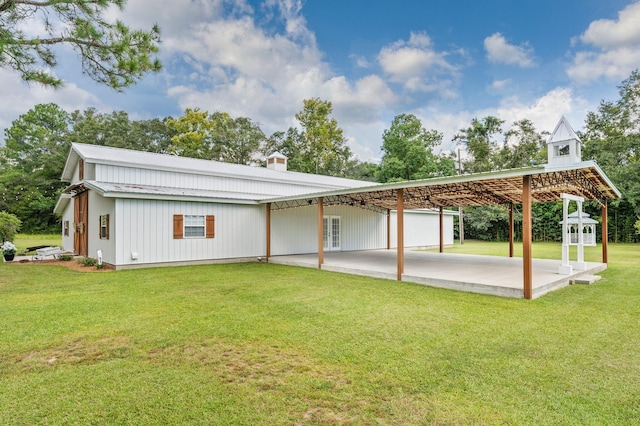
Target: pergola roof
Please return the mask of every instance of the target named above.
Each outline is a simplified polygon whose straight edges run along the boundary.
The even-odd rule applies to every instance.
[[[346,204],[381,212],[395,209],[397,205],[397,189],[403,189],[404,206],[409,209],[490,205],[505,205],[522,202],[523,176],[531,176],[532,198],[534,202],[546,202],[559,201],[562,192],[598,201],[603,206],[607,199],[618,198],[622,195],[593,160],[565,165],[543,165],[524,168],[421,180],[398,182],[372,186],[338,190],[262,200],[263,204],[269,202],[273,210],[316,204],[318,197],[323,197],[324,205]]]

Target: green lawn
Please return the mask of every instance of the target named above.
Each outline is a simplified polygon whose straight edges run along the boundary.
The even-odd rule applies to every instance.
[[[0,264],[0,424],[459,424],[527,424],[624,425],[640,423],[640,245],[610,245],[610,266],[599,283],[591,286],[572,285],[533,301],[483,296],[390,281],[264,263],[164,268],[98,273],[75,272],[59,266]],[[469,242],[448,250],[502,254],[507,244]],[[543,257],[559,253],[559,245],[534,244],[534,256]],[[587,256],[599,256],[598,247]]]

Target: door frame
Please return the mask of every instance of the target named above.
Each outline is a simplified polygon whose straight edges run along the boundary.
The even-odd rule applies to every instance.
[[[84,191],[74,196],[74,252],[81,256],[88,256],[88,191]]]
[[[323,243],[325,251],[340,251],[341,249],[342,230],[341,227],[341,216],[335,215],[323,215]],[[335,220],[337,220],[338,228],[337,245],[334,245],[333,222]]]

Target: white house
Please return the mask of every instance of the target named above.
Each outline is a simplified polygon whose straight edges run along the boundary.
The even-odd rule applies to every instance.
[[[287,196],[301,196],[342,189],[370,187],[377,184],[363,181],[287,171],[287,158],[277,152],[267,159],[267,168],[255,167],[92,145],[73,143],[61,179],[70,183],[58,201],[54,211],[62,217],[63,249],[93,258],[101,250],[103,261],[118,268],[227,261],[253,260],[267,254],[267,238],[271,256],[290,254],[314,253],[318,251],[318,220],[314,200],[271,211],[269,200]],[[393,247],[396,220],[388,219],[396,213],[347,204],[325,206],[323,222],[324,250],[367,250]],[[405,211],[405,219],[413,231],[405,237],[405,246],[432,246],[440,244],[439,213],[432,210]],[[444,211],[443,243],[453,244],[453,212]]]

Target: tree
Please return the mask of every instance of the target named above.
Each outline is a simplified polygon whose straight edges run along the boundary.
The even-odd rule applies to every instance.
[[[158,50],[160,31],[156,24],[150,31],[131,30],[120,21],[111,22],[104,16],[112,5],[122,10],[126,0],[46,0],[39,1],[22,0],[0,0],[0,67],[12,69],[19,73],[23,80],[59,88],[63,81],[47,70],[57,65],[57,59],[52,47],[59,45],[69,45],[80,54],[83,72],[96,81],[118,90],[133,84],[147,72],[158,72],[161,68],[160,62],[152,57]],[[30,28],[25,32],[20,28]]]
[[[547,159],[546,141],[543,133],[537,132],[532,122],[528,119],[523,119],[514,123],[511,127],[505,134],[504,143],[502,149],[496,153],[494,163],[498,169],[507,169],[531,166],[535,164],[544,164]]]
[[[488,116],[481,120],[474,118],[472,119],[471,126],[465,129],[460,129],[459,133],[455,135],[454,139],[465,145],[469,158],[464,163],[464,169],[470,173],[489,171],[496,167],[494,157],[493,157],[497,147],[495,136],[502,132],[502,125],[505,122],[493,116]]]
[[[186,110],[184,115],[176,119],[167,119],[166,124],[173,133],[168,151],[181,156],[221,161],[247,165],[252,163],[265,137],[259,126],[246,117],[232,118],[227,112],[216,112],[212,114],[195,108]]]
[[[300,171],[308,173],[342,176],[348,162],[351,158],[351,152],[346,143],[342,130],[335,119],[329,117],[332,112],[332,104],[328,101],[323,101],[318,98],[304,100],[304,109],[295,115],[302,129],[302,144],[299,148],[300,162]]]
[[[89,108],[84,111],[76,111],[70,114],[69,123],[70,128],[69,137],[70,142],[74,142],[107,146],[144,151],[162,153],[166,152],[171,142],[172,132],[166,125],[166,119],[158,119],[135,121],[131,121],[127,113],[123,111],[114,111],[110,113],[100,113],[94,108]]]
[[[583,157],[596,160],[605,172],[622,193],[622,199],[611,201],[609,212],[613,226],[609,228],[614,241],[638,241],[638,237],[635,232],[634,225],[640,216],[640,74],[636,69],[619,87],[619,99],[613,102],[609,101],[602,101],[597,112],[589,112],[586,121],[586,129],[582,137],[584,142]]]
[[[0,209],[13,213],[22,221],[23,229],[29,232],[48,232],[57,228],[57,220],[53,211],[59,192],[64,186],[60,178],[68,154],[70,143],[68,139],[68,113],[54,104],[40,104],[13,121],[11,126],[5,130],[5,138],[6,146],[0,149],[0,162],[2,169],[0,176]]]
[[[6,241],[12,241],[20,228],[21,222],[18,217],[5,211],[0,211],[0,240],[3,244]]]
[[[427,130],[423,128],[420,120],[412,114],[400,114],[393,119],[391,127],[383,132],[383,142],[382,149],[384,154],[380,166],[379,179],[384,182],[399,180],[408,180],[455,174],[455,170],[453,160],[447,157],[434,155],[431,151],[442,142],[442,134],[434,130]]]

